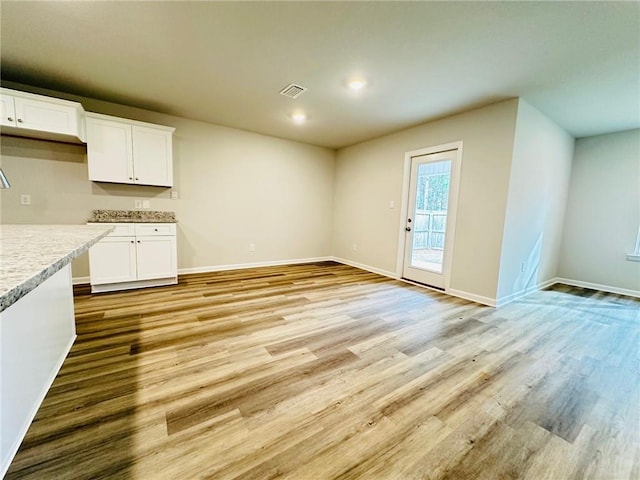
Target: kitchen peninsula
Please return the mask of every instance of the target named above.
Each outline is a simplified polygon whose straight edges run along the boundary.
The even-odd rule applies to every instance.
[[[105,225],[0,225],[0,478],[4,475],[39,407],[76,338],[70,262],[111,231],[113,227]]]

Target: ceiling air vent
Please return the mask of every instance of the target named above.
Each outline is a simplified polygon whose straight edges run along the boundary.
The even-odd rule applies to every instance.
[[[292,83],[283,88],[279,93],[285,96],[292,98],[296,98],[303,93],[306,89],[305,87],[295,84]]]

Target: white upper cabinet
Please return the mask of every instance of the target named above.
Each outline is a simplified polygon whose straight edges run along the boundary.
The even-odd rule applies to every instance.
[[[0,125],[5,126],[10,126],[15,127],[16,125],[15,112],[14,97],[10,95],[4,93],[0,93]]]
[[[135,183],[150,185],[172,186],[173,182],[172,153],[172,135],[173,129],[170,130],[160,129],[156,127],[150,127],[133,125],[132,130]]]
[[[89,180],[96,181],[172,187],[173,183],[172,136],[174,128],[92,113],[86,114],[87,135],[87,149],[89,169]]]
[[[95,118],[89,113],[86,118],[89,179],[95,181],[103,181],[119,183],[134,183],[133,168],[132,135],[131,125],[118,121],[109,120],[102,118]]]
[[[2,88],[0,88],[0,108],[2,133],[6,134],[78,143],[85,143],[84,110],[80,103],[69,101]]]

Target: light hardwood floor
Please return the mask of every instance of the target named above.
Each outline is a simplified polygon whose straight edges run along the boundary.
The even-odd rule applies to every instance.
[[[330,262],[184,276],[178,286],[76,298],[78,339],[30,429],[6,479],[300,479],[640,479],[639,428],[639,348],[640,302],[631,298],[566,287],[539,292],[497,310]]]

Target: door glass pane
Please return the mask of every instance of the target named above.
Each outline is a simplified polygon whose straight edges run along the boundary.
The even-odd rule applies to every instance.
[[[451,170],[451,160],[425,163],[418,166],[414,231],[411,258],[411,266],[417,268],[433,271],[438,273],[442,272],[445,241],[447,212]]]

